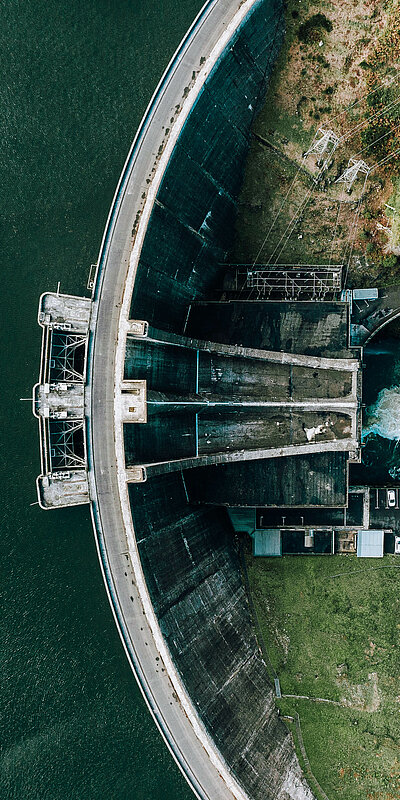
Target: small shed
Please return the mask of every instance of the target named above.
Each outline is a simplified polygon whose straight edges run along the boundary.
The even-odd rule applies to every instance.
[[[256,530],[253,535],[253,556],[265,556],[269,557],[274,556],[282,556],[282,548],[281,531],[278,529],[263,529],[261,530]]]
[[[371,300],[378,299],[379,295],[378,288],[369,288],[365,289],[353,289],[352,294],[354,300]]]
[[[379,558],[383,557],[384,549],[384,531],[380,530],[359,530],[357,537],[357,557],[366,558]]]

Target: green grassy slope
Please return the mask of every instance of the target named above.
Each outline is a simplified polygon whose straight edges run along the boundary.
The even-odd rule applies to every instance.
[[[281,559],[257,559],[247,556],[247,567],[252,596],[268,655],[280,679],[282,694],[293,694],[333,701],[329,704],[317,700],[286,698],[279,701],[282,714],[293,716],[299,714],[305,748],[313,773],[331,800],[399,800],[400,793],[400,558],[392,556],[371,560],[358,560],[354,557],[288,557]]]

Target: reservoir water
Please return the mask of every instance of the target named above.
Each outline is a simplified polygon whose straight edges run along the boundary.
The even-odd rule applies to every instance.
[[[88,508],[43,513],[36,504],[34,480],[40,469],[37,426],[26,398],[38,376],[41,335],[35,319],[40,292],[55,289],[59,280],[64,293],[84,293],[90,264],[95,261],[112,196],[134,133],[162,71],[203,2],[196,0],[96,0],[61,2],[54,0],[10,0],[0,8],[0,36],[2,57],[1,96],[1,222],[2,332],[1,519],[2,574],[0,772],[0,798],[6,800],[190,800],[192,795],[154,726],[129,667],[113,621],[100,574]]]

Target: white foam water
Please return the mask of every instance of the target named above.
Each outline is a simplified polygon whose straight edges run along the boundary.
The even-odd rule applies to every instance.
[[[374,404],[367,408],[365,414],[365,423],[363,427],[362,438],[364,440],[372,434],[376,434],[384,438],[392,440],[400,440],[400,387],[396,386],[382,389],[379,393],[377,400]]]

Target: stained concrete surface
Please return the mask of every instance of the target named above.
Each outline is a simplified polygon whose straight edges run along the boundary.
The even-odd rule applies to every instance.
[[[184,473],[190,499],[196,502],[235,506],[270,506],[274,507],[311,506],[343,507],[346,503],[347,453],[319,453],[307,456],[297,455],[276,459],[234,463],[188,470]]]
[[[185,331],[188,336],[270,350],[279,350],[290,353],[303,353],[308,355],[349,357],[348,344],[348,304],[337,302],[318,303],[312,302],[257,302],[236,300],[229,302],[197,302],[192,304]]]

